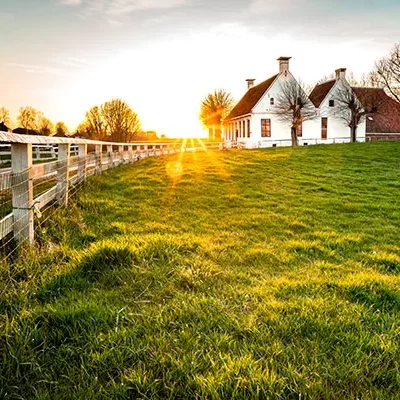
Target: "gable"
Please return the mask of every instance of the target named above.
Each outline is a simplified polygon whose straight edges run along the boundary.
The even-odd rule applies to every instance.
[[[9,130],[9,129],[2,121],[0,124],[0,131],[3,131],[8,132]]]
[[[316,86],[315,87],[309,96],[310,99],[316,108],[319,108],[322,103],[334,86],[336,82],[336,80],[332,80],[323,83]]]
[[[248,90],[242,98],[236,105],[232,110],[230,114],[224,119],[227,120],[246,115],[250,114],[254,108],[271,86],[278,76],[280,74],[276,74],[267,80],[263,82]]]

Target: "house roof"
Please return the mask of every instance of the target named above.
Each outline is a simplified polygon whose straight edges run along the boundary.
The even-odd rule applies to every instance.
[[[9,130],[9,129],[2,121],[0,124],[0,131],[3,131],[8,132]]]
[[[20,134],[31,135],[39,135],[39,133],[37,131],[29,129],[27,129],[19,127],[13,130],[12,133]]]
[[[279,74],[277,74],[263,82],[248,90],[242,98],[236,105],[225,119],[226,120],[232,119],[241,116],[249,114],[265,93],[271,86]]]
[[[357,97],[363,105],[365,107],[369,106],[372,100],[377,108],[377,112],[366,116],[366,133],[400,133],[400,103],[388,96],[382,88],[352,88]]]
[[[336,83],[336,80],[331,80],[320,84],[315,86],[315,87],[309,96],[310,99],[314,106],[318,108]]]

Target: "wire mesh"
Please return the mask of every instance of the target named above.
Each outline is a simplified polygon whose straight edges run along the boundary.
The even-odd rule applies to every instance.
[[[66,204],[68,199],[74,197],[83,186],[88,176],[99,174],[108,169],[127,163],[133,163],[148,157],[169,154],[174,154],[177,150],[159,146],[135,145],[126,151],[125,147],[112,149],[108,146],[108,151],[97,153],[89,153],[85,156],[79,156],[77,145],[68,160],[61,160],[53,161],[49,156],[47,162],[37,164],[28,169],[18,173],[14,173],[6,167],[0,175],[0,257],[7,260],[14,256],[23,243],[29,232],[42,229],[57,207]],[[58,154],[58,149],[54,146],[46,150]]]

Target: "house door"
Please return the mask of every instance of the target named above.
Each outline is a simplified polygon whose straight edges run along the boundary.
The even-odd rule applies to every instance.
[[[328,122],[328,118],[324,117],[321,121],[321,138],[323,139],[327,139]]]

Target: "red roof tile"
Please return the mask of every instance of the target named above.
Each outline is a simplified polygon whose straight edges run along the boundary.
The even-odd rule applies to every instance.
[[[231,112],[224,120],[234,119],[233,118],[249,114],[265,93],[271,86],[279,74],[273,76],[267,80],[248,90],[242,98],[236,105]]]
[[[318,108],[326,97],[335,84],[337,80],[331,80],[326,82],[325,82],[316,86],[315,87],[309,96],[310,99],[314,106]]]
[[[353,88],[354,91],[357,97],[366,108],[372,100],[377,105],[377,112],[367,116],[366,123],[366,133],[400,133],[400,103],[388,96],[383,89],[375,88]]]

